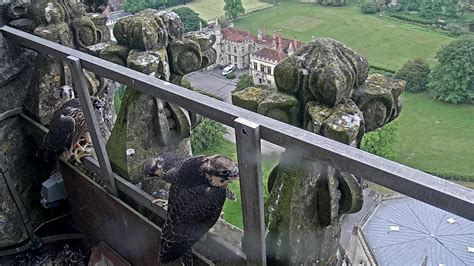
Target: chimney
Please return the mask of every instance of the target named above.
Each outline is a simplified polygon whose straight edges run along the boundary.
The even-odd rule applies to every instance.
[[[293,44],[291,41],[289,45],[287,52],[289,57],[290,56],[293,55],[295,50],[293,46]]]
[[[278,34],[278,47],[277,47],[279,51],[283,51],[282,35],[281,32],[283,30],[279,29]]]
[[[275,49],[277,46],[276,31],[274,30],[273,32],[272,45]]]
[[[257,37],[260,42],[262,39],[262,29],[261,31],[259,28]]]
[[[299,47],[298,46],[298,42],[296,38],[296,35],[293,41],[293,47],[296,51]]]

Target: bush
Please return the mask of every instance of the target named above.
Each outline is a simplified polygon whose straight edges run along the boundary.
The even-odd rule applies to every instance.
[[[164,3],[160,0],[127,0],[123,5],[123,9],[128,12],[134,13],[143,10],[147,8],[157,8]]]
[[[210,147],[220,144],[224,140],[224,136],[227,132],[226,128],[221,124],[215,121],[211,120],[207,118],[204,118],[199,125],[194,128],[191,133],[191,143],[192,149],[194,154],[198,154]]]
[[[379,11],[375,3],[365,3],[361,5],[361,9],[362,13],[367,14],[374,14]]]
[[[389,123],[383,127],[371,132],[365,134],[362,140],[361,149],[376,155],[389,159],[393,159],[395,154],[394,153],[394,145],[396,141],[396,134],[397,128],[395,123]]]
[[[465,33],[465,32],[462,26],[454,24],[448,24],[445,29],[448,31],[450,36],[459,36]]]
[[[429,87],[431,96],[439,100],[452,103],[474,102],[474,51],[473,46],[474,40],[474,36],[466,36],[452,42],[438,51],[436,55],[439,64],[434,67],[431,73],[430,78]]]
[[[253,78],[250,74],[244,74],[239,77],[239,80],[236,85],[236,89],[233,91],[239,91],[245,89],[245,88],[255,86]]]
[[[236,76],[235,73],[230,73],[224,76],[228,79],[235,79]]]
[[[184,32],[187,32],[199,30],[201,24],[203,28],[204,27],[207,26],[207,22],[199,17],[199,14],[195,12],[195,11],[188,7],[181,7],[171,10],[176,13],[181,19],[182,23],[183,21]]]
[[[415,59],[407,61],[397,73],[396,72],[395,78],[402,79],[408,82],[405,90],[415,92],[425,90],[427,86],[428,82],[429,75],[431,71],[429,66],[427,62],[420,58]]]
[[[427,19],[419,18],[402,14],[392,14],[389,16],[395,18],[409,22],[412,22],[427,25],[438,24],[438,22],[436,20],[432,19]]]

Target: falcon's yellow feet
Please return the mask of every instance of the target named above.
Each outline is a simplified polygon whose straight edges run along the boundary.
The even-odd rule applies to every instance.
[[[73,153],[73,156],[76,162],[81,163],[81,159],[88,156],[91,156],[92,154],[88,149],[93,146],[91,144],[87,143],[83,146],[79,145],[81,144],[76,143]]]

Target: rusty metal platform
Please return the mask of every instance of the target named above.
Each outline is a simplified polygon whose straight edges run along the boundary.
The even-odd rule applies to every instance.
[[[132,265],[158,265],[158,257],[159,253],[161,229],[125,203],[108,192],[103,188],[90,179],[69,163],[61,162],[60,165],[64,181],[74,220],[85,232],[87,236],[97,241],[102,241],[105,243]],[[194,265],[213,265],[213,263],[197,253],[194,253]]]

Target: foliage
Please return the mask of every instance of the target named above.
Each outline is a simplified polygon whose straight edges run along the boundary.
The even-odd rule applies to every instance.
[[[389,123],[383,127],[371,132],[366,133],[363,138],[361,146],[362,150],[369,152],[388,159],[393,159],[395,154],[394,151],[394,145],[396,142],[396,134],[397,128],[395,123]]]
[[[375,3],[371,2],[366,2],[361,5],[361,9],[362,13],[367,14],[373,14],[379,11]]]
[[[240,0],[224,0],[225,2],[224,10],[226,18],[233,19],[238,17],[244,14],[245,12],[245,10],[242,4],[242,1]]]
[[[422,18],[431,19],[441,16],[448,17],[457,17],[463,14],[464,6],[461,1],[455,0],[403,0],[399,1],[400,11],[418,11]]]
[[[233,73],[230,73],[224,76],[228,79],[235,79],[236,77],[235,73],[231,72]]]
[[[236,85],[236,87],[235,91],[239,91],[244,89],[248,87],[255,86],[253,78],[250,74],[244,74],[242,75],[241,75]]]
[[[452,103],[470,102],[474,101],[474,51],[473,47],[474,41],[474,36],[470,35],[456,40],[439,50],[436,56],[439,64],[435,66],[431,74],[429,86],[431,96],[439,100]]]
[[[430,72],[430,68],[427,62],[420,58],[415,58],[417,59],[407,61],[397,73],[396,72],[395,78],[400,79],[407,81],[406,91],[410,91],[415,92],[425,90],[427,85]]]
[[[205,118],[204,118],[199,125],[194,128],[191,133],[191,144],[193,153],[199,153],[207,149],[220,143],[224,140],[224,135],[227,131],[225,127],[221,124],[215,121]]]
[[[123,100],[123,97],[127,88],[127,86],[122,84],[120,84],[115,92],[114,99],[114,106],[116,113],[118,113],[120,109],[122,100]]]
[[[304,42],[310,41],[313,36],[325,36],[339,41],[367,57],[370,64],[395,71],[401,67],[406,61],[418,57],[423,58],[432,65],[436,62],[434,56],[438,49],[454,39],[442,33],[432,31],[422,26],[408,24],[401,21],[370,16],[362,14],[359,9],[349,6],[333,8],[297,3],[279,2],[279,7],[268,9],[264,12],[246,15],[244,19],[234,22],[235,27],[251,31],[255,34],[260,29],[265,27],[268,33],[281,28],[283,37],[300,40]],[[300,23],[303,19],[307,23]],[[335,29],[334,25],[338,25]]]
[[[184,32],[186,32],[195,31],[200,29],[200,23],[202,27],[207,26],[207,22],[199,17],[199,14],[195,12],[195,11],[188,7],[181,7],[171,10],[174,12],[180,17],[184,27]]]
[[[459,36],[465,33],[465,31],[462,26],[455,24],[448,24],[446,27],[446,29],[452,37],[453,36]]]
[[[123,5],[123,9],[128,12],[134,13],[143,10],[147,8],[157,8],[165,3],[163,0],[127,0]]]

